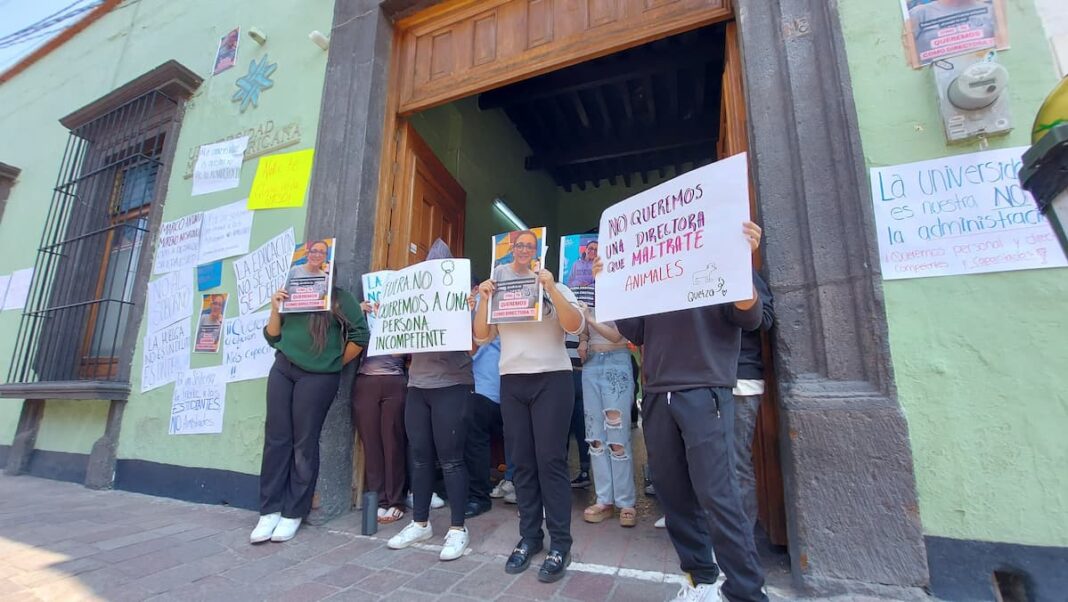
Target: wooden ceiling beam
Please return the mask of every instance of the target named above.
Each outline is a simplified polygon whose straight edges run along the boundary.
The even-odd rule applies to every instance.
[[[674,124],[649,133],[618,139],[579,144],[561,150],[531,155],[525,159],[526,170],[546,169],[561,166],[575,165],[608,159],[626,157],[659,151],[665,151],[705,144],[714,144],[717,137],[717,128],[715,124],[705,122]]]

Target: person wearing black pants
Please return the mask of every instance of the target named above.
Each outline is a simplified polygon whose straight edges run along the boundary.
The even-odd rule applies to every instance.
[[[364,317],[355,300],[347,291],[334,288],[332,311],[286,314],[283,318],[278,307],[288,296],[283,288],[272,296],[271,314],[263,333],[269,344],[277,350],[276,358],[268,377],[264,445],[260,477],[260,518],[250,537],[251,544],[292,539],[304,518],[310,511],[319,469],[319,437],[326,414],[337,393],[342,367],[357,357],[367,343],[369,334]],[[319,254],[317,247],[308,257]]]
[[[471,355],[464,351],[413,353],[409,369],[408,389],[404,412],[405,426],[411,452],[411,485],[413,496],[413,521],[386,543],[390,549],[402,549],[433,536],[433,531],[428,519],[435,478],[435,457],[441,465],[451,512],[451,525],[439,556],[443,562],[461,557],[468,546],[468,532],[465,526],[465,509],[468,485],[468,477],[464,460],[467,414],[470,396],[475,394]],[[438,238],[427,255],[427,261],[452,257],[445,242]]]
[[[543,548],[542,516],[543,510],[550,537],[549,551],[537,575],[540,582],[555,582],[562,578],[571,560],[570,508],[571,504],[566,449],[574,399],[574,389],[571,365],[565,345],[565,333],[577,334],[584,329],[584,318],[574,294],[565,286],[556,283],[551,272],[541,268],[536,252],[540,243],[532,231],[513,233],[510,241],[513,262],[496,266],[492,279],[482,283],[479,288],[480,299],[473,325],[475,342],[482,346],[500,335],[501,410],[504,426],[506,453],[515,466],[514,482],[520,511],[520,540],[506,562],[506,572],[513,574],[527,570],[532,558]],[[542,316],[541,322],[489,323],[491,299],[498,284],[511,282],[509,287],[525,293],[536,291],[539,281],[544,295],[528,297]]]
[[[635,344],[643,347],[644,394],[642,408],[646,445],[657,496],[665,512],[668,533],[690,582],[682,587],[678,599],[696,602],[711,602],[717,596],[715,584],[721,563],[727,578],[720,593],[730,602],[767,602],[763,574],[756,551],[752,529],[743,507],[735,466],[734,439],[734,401],[731,391],[736,382],[741,333],[759,328],[762,317],[761,298],[754,286],[750,299],[734,303],[702,307],[615,321],[618,331]],[[758,248],[761,231],[755,223],[745,221],[741,229],[753,252]],[[599,274],[603,266],[598,261],[593,272]]]

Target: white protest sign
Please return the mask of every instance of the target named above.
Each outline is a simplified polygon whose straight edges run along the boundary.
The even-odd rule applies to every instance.
[[[223,364],[226,369],[226,381],[231,382],[266,378],[273,364],[274,358],[274,350],[267,342],[263,335],[263,329],[269,320],[270,310],[242,316],[227,318],[225,322],[223,345]]]
[[[7,290],[3,302],[2,310],[23,309],[28,299],[33,273],[33,268],[26,268],[12,273],[8,282]]]
[[[141,379],[141,392],[143,393],[175,381],[179,374],[189,369],[191,332],[190,321],[186,319],[144,337],[143,346],[143,357]]]
[[[196,266],[199,252],[201,228],[203,220],[203,213],[199,212],[172,221],[161,224],[157,243],[153,274],[158,275]]]
[[[385,284],[396,272],[388,269],[380,271],[364,274],[362,278],[363,300],[373,304],[380,302],[381,294]],[[378,318],[372,313],[368,313],[366,317],[369,329],[373,328],[373,324]]]
[[[180,374],[176,382],[172,399],[172,406],[168,434],[176,435],[222,433],[225,404],[226,382],[225,376],[226,372],[225,367],[217,366],[186,371]]]
[[[233,265],[237,281],[237,298],[240,315],[252,313],[267,304],[274,292],[283,287],[290,270],[290,265],[295,245],[294,230],[289,228],[251,253],[234,261]]]
[[[470,261],[466,259],[440,259],[423,262],[395,272],[383,286],[379,300],[380,304],[378,317],[371,331],[368,356],[409,353],[452,351],[469,351],[472,345],[471,324],[472,316],[466,301],[470,291]]]
[[[883,277],[887,280],[1068,266],[1050,226],[1030,195],[1019,185],[1018,172],[1022,165],[1021,156],[1027,146],[960,155],[869,170]]]
[[[255,212],[245,209],[246,199],[204,212],[200,241],[198,264],[207,264],[217,260],[248,253],[249,243]]]
[[[752,297],[752,252],[742,230],[743,222],[749,220],[749,197],[746,153],[742,153],[691,171],[636,195],[607,209],[601,216],[598,243],[604,269],[596,281],[597,319],[603,321],[669,312],[748,299]]]
[[[249,136],[242,137],[213,144],[207,144],[200,146],[193,174],[192,196],[196,196],[229,189],[236,188],[239,184],[241,167],[244,159],[244,154],[249,142]]]
[[[193,313],[193,301],[195,290],[195,277],[192,269],[183,269],[165,275],[148,283],[146,310],[147,314],[147,333],[153,333],[182,319],[188,319]]]

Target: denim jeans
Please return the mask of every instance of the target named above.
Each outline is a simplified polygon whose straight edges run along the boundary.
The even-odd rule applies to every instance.
[[[634,399],[634,382],[631,369],[631,357],[628,350],[622,349],[603,353],[590,353],[584,363],[582,380],[585,418],[586,439],[589,444],[590,458],[598,503],[625,508],[634,508],[636,498],[631,440],[631,410]]]

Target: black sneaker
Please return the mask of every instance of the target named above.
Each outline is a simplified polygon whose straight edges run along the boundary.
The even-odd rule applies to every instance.
[[[492,507],[492,503],[482,504],[476,501],[468,501],[465,506],[465,518],[474,518],[489,511]]]
[[[582,470],[570,483],[571,488],[585,488],[589,486],[591,482],[588,471]]]
[[[565,576],[566,568],[571,564],[571,556],[569,552],[563,553],[557,550],[550,550],[545,559],[538,573],[538,581],[545,583],[552,583],[558,581]]]
[[[530,542],[526,540],[520,540],[506,561],[506,565],[505,569],[507,574],[516,574],[524,572],[528,567],[533,556],[541,551],[543,547],[541,542]]]

